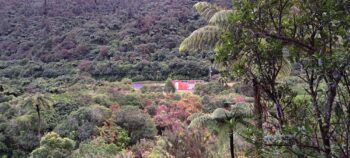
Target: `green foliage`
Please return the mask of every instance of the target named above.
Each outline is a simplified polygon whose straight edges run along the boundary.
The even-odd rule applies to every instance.
[[[71,155],[75,145],[75,143],[73,140],[66,138],[62,138],[57,134],[53,132],[51,132],[42,137],[41,141],[40,142],[40,147],[39,147],[31,152],[30,157],[33,158],[46,158],[50,157],[59,158],[65,158]]]
[[[129,106],[142,107],[143,103],[143,101],[141,95],[133,93],[128,93],[130,94],[115,94],[114,97],[116,98],[114,98],[117,103],[122,106]]]
[[[221,35],[221,28],[220,28],[216,26],[205,26],[195,31],[181,43],[179,50],[181,52],[189,51],[196,52],[200,50],[208,50],[212,48],[217,45],[219,38]]]
[[[124,84],[131,85],[132,84],[132,80],[128,78],[124,78],[120,81]]]
[[[163,139],[165,140],[159,140],[157,143],[158,148],[154,149],[152,153],[156,153],[158,150],[158,155],[163,155],[159,157],[165,157],[170,155],[176,157],[197,157],[216,158],[221,156],[218,152],[218,146],[215,137],[211,137],[207,130],[201,130],[185,129],[184,131],[175,133],[171,132],[165,132]]]
[[[85,140],[90,139],[94,136],[98,134],[98,130],[97,126],[101,126],[103,122],[107,120],[111,115],[111,111],[103,106],[93,105],[94,106],[86,107],[82,107],[68,115],[69,116],[55,127],[54,131],[61,135],[69,138],[76,141],[77,142],[81,142]]]
[[[194,91],[194,94],[202,96],[207,95],[213,95],[218,94],[223,91],[228,90],[228,87],[226,87],[223,85],[217,82],[208,82],[210,83],[205,83],[201,84],[203,83],[196,84]]]
[[[81,143],[78,150],[76,151],[75,152],[72,157],[75,158],[95,157],[108,158],[114,158],[120,151],[120,147],[119,147],[115,144],[108,144],[104,142],[105,141],[100,138],[97,138],[93,140]]]
[[[141,139],[145,138],[150,139],[154,138],[156,134],[156,130],[154,122],[152,121],[150,116],[146,113],[136,107],[128,106],[124,106],[126,107],[121,107],[116,113],[114,117],[114,122],[119,126],[127,130],[129,134],[131,139],[131,143],[134,144]]]
[[[169,78],[165,81],[165,84],[164,91],[170,93],[174,93],[176,90],[172,82],[172,80],[173,79]]]
[[[199,2],[197,3],[193,6],[199,14],[207,20],[210,20],[215,14],[216,13],[222,9],[217,6],[213,5],[207,2]]]

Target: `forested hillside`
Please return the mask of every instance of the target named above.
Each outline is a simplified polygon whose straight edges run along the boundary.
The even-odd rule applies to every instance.
[[[203,79],[207,77],[211,57],[210,53],[195,56],[184,53],[179,53],[177,49],[180,41],[191,32],[206,22],[191,8],[196,1],[190,0],[102,0],[14,0],[0,0],[0,60],[26,60],[24,65],[15,61],[7,62],[1,62],[0,74],[10,77],[54,77],[69,73],[60,67],[54,66],[58,64],[89,73],[94,77],[114,80],[129,77],[135,80],[164,80],[169,76],[176,78],[192,78]],[[7,68],[10,65],[19,65],[27,68],[28,72]],[[225,7],[230,7],[230,0],[218,0],[217,3]],[[8,75],[8,71],[14,72]]]
[[[326,158],[350,158],[350,0],[212,0],[208,1],[186,0],[0,0],[0,158],[230,158],[297,158],[315,157]]]

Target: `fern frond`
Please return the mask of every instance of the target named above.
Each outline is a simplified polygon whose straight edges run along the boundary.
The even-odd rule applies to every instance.
[[[277,78],[278,80],[282,80],[290,75],[292,71],[292,66],[288,59],[284,58],[283,58],[281,62],[282,62],[281,68],[278,74]]]
[[[179,50],[181,52],[189,51],[192,52],[197,52],[200,50],[206,50],[213,49],[218,42],[221,34],[222,34],[222,30],[219,27],[215,26],[204,26],[206,27],[199,28],[199,29],[195,31],[181,43]]]
[[[211,117],[215,120],[224,120],[229,118],[232,117],[232,113],[229,111],[225,109],[221,108],[216,108],[218,109],[215,109],[211,115]]]
[[[205,115],[204,113],[200,112],[192,114],[186,119],[189,121],[191,121],[198,117]]]
[[[222,10],[220,11],[219,11],[213,15],[209,21],[209,25],[217,26],[221,28],[226,30],[226,28],[227,30],[230,22],[229,19],[230,14],[234,13],[233,12],[232,10]]]
[[[211,19],[214,14],[221,10],[222,10],[222,9],[215,5],[213,5],[207,2],[199,2],[197,3],[193,6],[200,15],[208,21]]]
[[[208,114],[204,114],[192,120],[189,126],[189,128],[192,128],[205,126],[209,123],[208,122],[212,121],[212,117]]]

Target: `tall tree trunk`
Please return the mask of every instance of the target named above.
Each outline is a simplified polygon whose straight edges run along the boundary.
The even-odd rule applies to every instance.
[[[263,107],[261,103],[261,94],[259,85],[255,79],[253,80],[254,98],[254,107],[253,111],[255,116],[256,129],[257,128],[259,132],[257,136],[257,143],[255,143],[256,145],[256,150],[257,148],[255,155],[257,157],[261,157],[261,155],[260,151],[262,147],[263,137],[263,126],[262,128],[263,120]]]
[[[322,136],[323,138],[323,142],[325,150],[325,155],[327,158],[331,158],[331,151],[330,132],[331,120],[331,116],[333,108],[334,101],[336,96],[337,92],[338,81],[334,82],[336,83],[329,84],[328,88],[326,106],[325,120],[324,122],[325,124],[321,130],[321,132],[323,132]]]
[[[234,142],[233,129],[231,129],[229,134],[230,140],[230,148],[231,158],[235,158],[234,147]]]
[[[40,109],[38,105],[37,104],[36,109],[38,116],[38,137],[40,141],[41,135],[41,118]]]
[[[253,81],[254,97],[254,107],[253,111],[255,116],[256,126],[258,129],[262,129],[263,119],[263,108],[261,104],[261,99],[260,88],[258,84],[254,79]]]

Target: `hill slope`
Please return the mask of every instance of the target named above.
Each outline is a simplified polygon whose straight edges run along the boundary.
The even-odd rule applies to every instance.
[[[17,60],[21,59],[34,60],[32,64],[42,66],[55,62],[74,63],[73,65],[80,65],[86,71],[96,77],[118,79],[122,77],[134,77],[136,74],[124,74],[116,77],[114,70],[104,70],[111,67],[122,67],[128,66],[137,73],[142,72],[144,67],[150,67],[151,72],[157,72],[161,77],[155,78],[155,73],[149,77],[139,76],[137,80],[161,80],[169,76],[179,76],[193,78],[207,77],[207,67],[210,63],[206,59],[211,55],[191,55],[178,53],[177,48],[181,40],[191,32],[205,23],[193,10],[192,5],[198,0],[97,0],[50,0],[45,4],[45,0],[0,0],[0,60]],[[230,0],[216,0],[215,2],[224,6],[228,6]],[[193,69],[195,73],[189,73],[186,67]],[[115,71],[122,71],[121,68],[116,68]],[[11,65],[10,62],[3,65]]]

